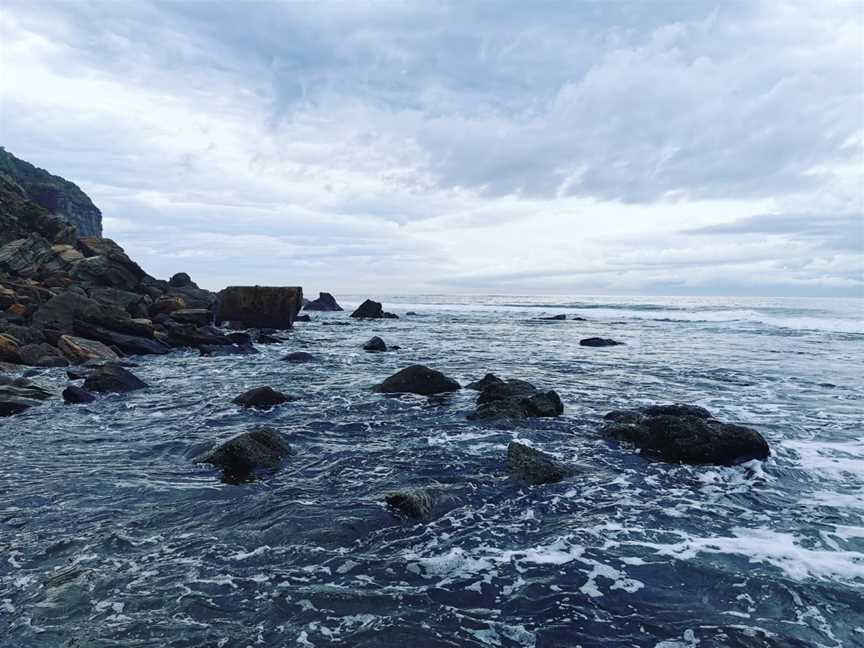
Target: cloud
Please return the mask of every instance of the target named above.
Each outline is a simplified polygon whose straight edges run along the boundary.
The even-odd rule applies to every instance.
[[[75,181],[91,194],[107,216],[106,228],[155,274],[167,275],[192,263],[203,285],[258,280],[262,273],[323,289],[422,290],[439,286],[483,290],[520,285],[536,290],[568,286],[634,290],[680,285],[680,268],[688,266],[687,286],[722,286],[734,267],[753,281],[811,293],[838,282],[860,292],[853,266],[861,238],[854,217],[864,211],[861,165],[864,142],[860,4],[822,6],[804,2],[714,3],[402,3],[387,5],[267,2],[249,6],[226,3],[10,2],[0,17],[0,138],[10,151]],[[262,254],[281,267],[269,270]]]

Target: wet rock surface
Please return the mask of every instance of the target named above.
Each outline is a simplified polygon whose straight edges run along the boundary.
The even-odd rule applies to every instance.
[[[210,450],[194,459],[195,463],[211,464],[223,470],[223,480],[229,483],[244,483],[254,479],[258,471],[275,471],[285,458],[291,454],[291,447],[274,428],[257,428],[236,436]]]
[[[559,482],[572,474],[573,470],[553,456],[521,443],[514,441],[509,444],[506,459],[506,465],[508,472],[513,479],[533,485],[547,484]]]
[[[441,372],[422,365],[413,365],[399,371],[375,387],[375,391],[382,393],[412,393],[420,395],[429,396],[436,394],[457,391],[462,388],[458,382],[448,377]]]
[[[267,386],[252,389],[234,398],[232,402],[246,408],[264,409],[268,409],[289,401],[294,399],[293,398]]]

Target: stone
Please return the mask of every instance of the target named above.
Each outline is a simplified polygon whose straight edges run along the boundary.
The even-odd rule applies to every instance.
[[[295,399],[287,395],[277,391],[268,386],[264,386],[247,391],[233,399],[232,403],[240,405],[246,408],[265,409],[269,409],[278,405]]]
[[[37,344],[29,344],[20,348],[20,354],[23,364],[32,366],[49,367],[64,367],[69,365],[68,360],[62,356],[61,352],[55,347],[47,343],[41,343]]]
[[[634,444],[647,457],[665,462],[701,465],[714,465],[731,466],[754,459],[765,460],[770,454],[769,444],[760,433],[750,428],[716,420],[708,410],[696,406],[676,404],[645,407],[640,409],[612,411],[604,417],[607,422],[600,431],[606,436]]]
[[[51,398],[52,393],[26,379],[0,376],[0,417],[16,415],[38,405],[43,401]]]
[[[431,493],[425,489],[405,489],[387,494],[384,499],[387,504],[407,516],[414,518],[424,518],[429,517],[432,511],[433,497]]]
[[[77,386],[71,385],[66,387],[62,393],[63,400],[68,404],[78,404],[89,403],[95,401],[96,397],[86,390]]]
[[[559,315],[540,317],[536,319],[542,320],[553,321],[563,321],[567,319],[566,315],[564,314],[559,314]]]
[[[220,292],[216,319],[218,324],[224,321],[241,321],[251,328],[269,327],[279,329],[290,329],[302,305],[302,287],[231,286]]]
[[[485,382],[477,399],[477,408],[467,417],[471,420],[506,419],[519,420],[534,417],[557,417],[563,413],[563,403],[555,390],[540,391],[530,382],[515,379],[501,380],[496,376],[487,374],[481,382]]]
[[[337,303],[335,299],[330,293],[324,292],[320,292],[317,299],[307,302],[304,306],[304,310],[315,311],[343,311],[342,307]]]
[[[352,318],[369,319],[378,319],[385,318],[396,319],[399,317],[391,313],[384,312],[381,303],[367,298],[351,315]]]
[[[243,355],[252,355],[260,352],[251,345],[242,345],[206,344],[202,344],[197,347],[201,356],[215,357],[216,356]]]
[[[312,321],[310,316],[308,315],[297,315],[294,320],[295,324],[297,322],[310,322]]]
[[[481,391],[491,384],[500,384],[505,382],[502,379],[491,373],[487,373],[482,379],[470,383],[466,385],[466,389]]]
[[[623,345],[624,343],[613,340],[596,337],[587,338],[579,341],[580,346],[593,347],[603,347]]]
[[[100,342],[70,335],[63,335],[59,337],[58,345],[59,349],[63,356],[73,364],[80,364],[92,360],[112,361],[119,360],[119,356],[107,346]]]
[[[33,323],[42,328],[48,328],[72,334],[75,320],[88,321],[97,320],[104,316],[105,310],[104,306],[90,298],[71,291],[67,291],[53,297],[39,307],[33,317]]]
[[[512,479],[534,485],[557,483],[573,473],[570,468],[550,455],[518,442],[514,441],[509,444],[507,453],[506,464],[508,471]]]
[[[215,465],[223,470],[223,480],[229,483],[241,483],[251,481],[259,470],[273,471],[277,469],[285,458],[293,452],[290,446],[273,428],[256,428],[236,436],[206,452],[194,459],[194,463]]]
[[[178,309],[170,313],[172,319],[179,322],[197,325],[208,325],[213,321],[214,317],[213,312],[207,309]]]
[[[168,282],[169,286],[177,288],[194,287],[198,287],[187,273],[183,272],[180,272],[173,275]]]
[[[164,313],[168,314],[188,308],[184,298],[180,296],[175,296],[165,295],[157,298],[154,302],[150,309],[152,314]]]
[[[13,363],[14,364],[22,364],[23,362],[20,352],[20,345],[15,338],[7,334],[0,334],[0,361]]]
[[[315,356],[307,352],[292,352],[280,359],[285,362],[300,363],[311,362],[316,360]]]
[[[461,388],[458,382],[437,371],[423,365],[412,365],[391,376],[375,387],[376,391],[383,393],[412,393],[426,396],[460,390]]]
[[[374,336],[368,341],[363,345],[363,349],[368,352],[387,352],[387,346],[383,339],[377,336]]]
[[[165,354],[171,351],[170,347],[156,340],[140,336],[128,335],[116,332],[84,322],[75,322],[74,327],[75,333],[84,338],[101,342],[113,348],[117,348],[125,354],[136,355],[158,355]]]
[[[0,248],[0,271],[21,277],[32,277],[37,275],[43,262],[49,259],[53,255],[50,243],[37,234],[31,234],[30,236],[10,242]]]
[[[149,386],[123,367],[111,364],[98,367],[89,373],[85,379],[83,386],[85,390],[102,393],[123,393],[145,388]]]

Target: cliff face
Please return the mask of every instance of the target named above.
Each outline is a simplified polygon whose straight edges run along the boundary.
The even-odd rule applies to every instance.
[[[76,227],[80,236],[102,236],[102,214],[85,193],[75,184],[19,159],[0,146],[0,190],[4,203],[10,203],[15,200],[28,199],[45,210],[48,214],[62,217]]]

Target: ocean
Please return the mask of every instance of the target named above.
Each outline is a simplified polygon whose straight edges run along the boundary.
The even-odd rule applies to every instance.
[[[193,351],[133,359],[148,389],[72,407],[56,400],[0,422],[0,639],[3,648],[329,646],[362,647],[654,647],[864,646],[864,301],[824,299],[427,296],[377,297],[399,320],[354,321],[347,314],[366,296],[344,297],[344,313],[322,313],[254,356],[200,357]],[[605,412],[670,401],[701,405],[719,418],[757,428],[771,445],[771,458],[727,468],[659,463],[597,433]],[[468,421],[477,393],[466,389],[445,397],[383,396],[370,389],[389,375],[415,362],[431,366],[465,384],[490,372],[558,391],[565,405],[563,417],[510,425]],[[213,468],[191,462],[211,445],[258,424],[278,428],[294,450],[279,471],[251,484],[226,485]],[[575,474],[556,485],[528,486],[510,480],[503,464],[507,446],[515,438],[575,466]],[[453,505],[434,519],[414,522],[389,511],[382,498],[395,488],[431,486],[450,494]],[[299,398],[265,413],[239,410],[231,398],[263,384]],[[32,379],[59,392],[68,381],[64,369],[43,369]],[[362,352],[361,345],[375,334],[401,350],[375,354]],[[295,365],[278,361],[287,352],[312,352],[316,362]],[[581,348],[580,338],[612,337],[624,346]],[[568,321],[539,320],[563,312]]]

